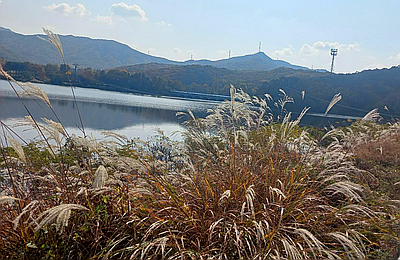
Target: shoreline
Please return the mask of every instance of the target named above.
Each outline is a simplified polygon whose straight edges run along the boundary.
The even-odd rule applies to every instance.
[[[113,90],[108,90],[100,88],[76,86],[72,86],[75,89],[79,89],[93,91],[104,91],[110,93],[121,95],[134,96],[138,97],[159,98],[163,99],[183,101],[196,102],[207,104],[207,103],[211,106],[215,106],[224,101],[220,101],[204,99],[189,98],[173,96],[162,94],[158,95],[149,93],[140,93],[128,92]],[[94,97],[89,97],[77,96],[77,101],[82,102],[100,103],[109,104],[137,107],[139,105],[135,105],[127,103],[113,102],[116,99],[109,99]],[[351,115],[331,114],[327,114],[326,116],[321,112],[311,112],[304,115],[313,117],[324,118],[348,120],[353,120],[362,119],[362,116]],[[73,101],[73,97],[68,95],[49,93],[45,91],[51,100],[64,100]],[[30,82],[30,83],[43,85],[53,87],[70,88],[71,86],[65,85],[57,85],[48,83],[44,83]],[[17,98],[13,95],[14,93],[10,90],[11,95],[6,97],[13,98]],[[26,99],[32,99],[26,96],[20,97]],[[7,80],[0,79],[0,82],[6,82]],[[292,114],[296,115],[300,112],[294,112]],[[172,109],[165,109],[168,110],[174,110]],[[177,109],[176,111],[182,111]]]

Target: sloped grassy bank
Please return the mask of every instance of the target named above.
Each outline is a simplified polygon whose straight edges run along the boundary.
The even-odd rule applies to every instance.
[[[184,143],[174,142],[161,134],[148,142],[133,140],[111,133],[105,133],[107,138],[100,142],[86,137],[69,136],[60,123],[49,120],[44,124],[37,124],[30,116],[27,121],[47,139],[40,143],[23,145],[6,134],[7,142],[12,148],[1,147],[0,255],[10,259],[259,259],[391,259],[397,254],[399,226],[399,151],[400,124],[379,125],[371,121],[378,116],[375,112],[349,127],[311,134],[304,128],[297,127],[301,117],[291,121],[289,112],[275,118],[268,110],[268,101],[255,98],[231,88],[231,101],[224,102],[205,118],[196,118],[190,113],[180,115],[188,117]],[[2,124],[4,133],[11,129]],[[283,113],[285,100],[280,101]]]

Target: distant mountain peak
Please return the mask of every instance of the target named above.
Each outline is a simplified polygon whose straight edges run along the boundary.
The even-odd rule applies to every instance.
[[[251,55],[265,56],[269,57],[264,53],[265,52],[260,51],[258,52],[257,52]]]
[[[248,54],[241,56],[237,56],[226,59],[219,60],[213,61],[204,59],[200,60],[190,60],[183,63],[186,65],[207,65],[220,68],[224,68],[234,70],[242,70],[263,71],[267,71],[275,69],[281,67],[296,69],[301,69],[308,70],[308,68],[299,66],[293,65],[287,62],[280,60],[275,60],[271,58],[263,52],[255,52],[257,53]]]
[[[307,68],[294,65],[284,61],[272,59],[263,52],[259,52],[215,61],[206,60],[190,60],[183,62],[174,61],[159,57],[152,56],[135,50],[125,44],[113,40],[95,39],[83,36],[64,35],[60,35],[60,39],[63,45],[66,62],[70,64],[76,63],[83,67],[90,67],[96,69],[107,69],[116,67],[140,64],[154,63],[180,65],[207,65],[215,67],[236,70],[268,71],[280,67],[285,67],[295,69],[307,69]],[[0,26],[0,57],[9,61],[28,62],[39,64],[57,64],[61,63],[60,57],[54,47],[36,37],[38,35],[25,35],[16,33],[9,29]]]
[[[247,56],[252,57],[262,59],[274,60],[265,53],[261,51],[259,52],[257,52],[253,54],[244,55]]]

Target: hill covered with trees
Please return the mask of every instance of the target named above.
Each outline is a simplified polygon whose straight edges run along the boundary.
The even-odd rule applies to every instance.
[[[279,68],[269,71],[236,71],[205,66],[179,66],[154,64],[123,67],[119,69],[132,73],[142,73],[149,77],[158,77],[170,81],[179,82],[180,90],[228,95],[230,83],[252,95],[263,96],[266,92],[276,98],[281,93],[279,89],[283,90],[296,101],[292,104],[287,104],[290,111],[299,111],[305,106],[310,106],[312,112],[322,112],[336,93],[341,93],[343,98],[333,111],[334,113],[361,116],[375,108],[379,108],[382,113],[400,115],[400,67],[393,67],[389,69],[373,70],[367,70],[359,73],[345,74],[339,74],[323,73],[310,70],[297,70],[286,68]],[[303,90],[305,94],[303,100],[302,95]]]
[[[81,67],[100,69],[107,69],[120,66],[153,63],[181,65],[210,65],[216,67],[237,70],[255,70],[266,71],[281,67],[286,67],[296,69],[308,69],[304,67],[297,66],[281,60],[273,60],[265,54],[261,52],[253,54],[214,61],[206,60],[191,60],[184,62],[178,62],[159,57],[152,56],[133,49],[127,45],[111,40],[97,39],[93,39],[86,37],[79,37],[71,35],[60,35],[59,37],[62,43],[65,59],[68,64],[78,63]],[[20,62],[29,62],[37,64],[59,64],[60,60],[58,52],[50,45],[44,41],[38,38],[38,36],[44,37],[44,35],[25,35],[14,32],[12,30],[0,27],[0,57],[9,61]]]
[[[59,37],[63,45],[63,49],[66,61],[69,64],[76,63],[83,67],[90,67],[96,69],[103,69],[132,64],[136,64],[153,62],[162,63],[174,63],[166,59],[152,56],[142,53],[133,49],[127,45],[112,40],[94,39],[86,37],[79,37],[71,35],[60,35]],[[46,37],[43,35],[25,35],[16,33],[8,29],[0,27],[0,57],[10,61],[21,62],[29,62],[39,64],[61,64],[59,52],[53,46],[39,38],[37,36]]]
[[[378,70],[370,70],[352,74],[337,74],[323,73],[310,70],[298,70],[286,68],[280,68],[269,71],[245,71],[231,70],[209,66],[194,65],[180,66],[164,64],[145,64],[121,67],[105,70],[95,70],[88,68],[78,69],[76,76],[73,69],[69,66],[49,65],[40,65],[28,63],[8,62],[3,60],[3,65],[6,70],[17,79],[23,81],[35,81],[54,84],[69,84],[69,79],[73,85],[108,90],[156,95],[181,96],[177,91],[228,95],[230,84],[242,89],[251,95],[263,96],[267,92],[277,99],[281,93],[279,89],[283,90],[296,101],[292,104],[288,104],[288,110],[293,111],[299,111],[306,106],[312,107],[310,112],[323,112],[333,95],[340,92],[343,98],[339,104],[333,108],[332,113],[360,116],[375,108],[379,108],[381,113],[389,115],[400,115],[400,67]]]

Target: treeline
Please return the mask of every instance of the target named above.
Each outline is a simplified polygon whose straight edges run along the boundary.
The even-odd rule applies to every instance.
[[[107,90],[112,90],[130,92],[140,92],[154,94],[172,94],[175,90],[203,93],[229,95],[229,89],[231,84],[238,88],[240,88],[253,95],[259,92],[263,82],[278,78],[284,76],[294,76],[304,73],[300,70],[282,68],[267,72],[265,71],[258,72],[250,71],[238,71],[199,65],[189,65],[185,66],[169,65],[153,63],[123,67],[105,70],[96,70],[89,68],[77,68],[77,72],[73,66],[63,64],[59,65],[50,64],[44,65],[39,65],[26,62],[9,62],[2,59],[2,64],[5,70],[16,79],[22,81],[28,81],[61,85],[67,85],[71,84],[83,87],[101,88]],[[320,73],[314,72],[309,74],[314,76]]]
[[[130,73],[125,70],[118,69],[106,70],[94,70],[90,68],[79,68],[75,71],[74,67],[62,64],[60,65],[49,64],[45,65],[39,65],[26,62],[9,62],[2,60],[2,65],[5,71],[6,71],[17,80],[62,85],[74,85],[82,87],[99,88],[99,89],[120,91],[125,92],[134,92],[154,94],[166,94],[172,89],[177,89],[182,90],[181,83],[163,79],[157,76],[149,78],[142,73]]]
[[[341,93],[342,99],[338,104],[333,107],[332,113],[361,116],[365,115],[369,111],[377,107],[380,113],[388,117],[400,115],[400,67],[393,67],[389,69],[369,70],[352,74],[334,74],[326,73],[322,74],[317,77],[283,77],[262,83],[260,88],[256,95],[261,95],[264,93],[269,93],[273,96],[279,94],[279,89],[283,89],[289,96],[294,97],[297,102],[293,104],[289,104],[288,109],[297,111],[306,106],[312,107],[313,111],[319,112],[323,112],[331,98],[337,93]],[[302,91],[306,92],[304,100],[302,98]]]
[[[309,70],[297,70],[286,68],[280,68],[269,71],[237,71],[206,66],[178,66],[158,64],[146,64],[124,67],[120,68],[132,73],[141,72],[148,76],[159,76],[165,79],[181,82],[187,91],[201,92],[227,95],[229,91],[229,85],[232,84],[237,87],[252,95],[261,96],[268,92],[276,100],[283,96],[279,89],[283,90],[296,101],[287,105],[289,111],[300,111],[306,106],[311,107],[310,112],[318,113],[324,113],[327,106],[335,94],[341,93],[343,99],[332,109],[332,113],[357,116],[362,116],[374,108],[378,108],[381,113],[389,117],[400,114],[400,67],[394,67],[387,69],[367,70],[359,73],[345,74],[334,74]],[[302,97],[303,90],[305,95]]]
[[[251,95],[262,96],[266,93],[272,94],[276,102],[282,95],[281,89],[294,98],[295,102],[287,106],[289,111],[299,112],[305,106],[311,107],[310,112],[324,112],[332,97],[337,93],[341,93],[343,99],[333,108],[332,113],[357,116],[365,115],[369,111],[375,108],[379,108],[380,112],[387,115],[400,115],[400,67],[393,67],[389,69],[371,70],[350,74],[336,74],[324,73],[308,70],[297,70],[285,68],[280,68],[270,71],[238,71],[199,65],[178,66],[153,63],[122,67],[106,70],[94,70],[90,68],[78,68],[75,74],[74,67],[67,65],[38,65],[29,63],[7,62],[2,60],[3,68],[18,80],[25,81],[30,81],[61,85],[70,84],[82,87],[96,88],[106,90],[157,95],[163,95],[180,96],[176,91],[181,91],[214,94],[229,95],[229,88],[231,84],[242,89]],[[303,90],[305,94],[303,99]]]
[[[189,91],[216,94],[229,95],[230,84],[242,89],[246,92],[253,95],[257,94],[262,86],[263,83],[274,79],[278,79],[285,76],[288,77],[315,77],[320,75],[321,73],[315,71],[284,68],[280,68],[269,71],[255,71],[233,70],[222,68],[218,68],[210,66],[194,65],[183,66],[151,63],[149,64],[144,64],[120,67],[122,69],[132,73],[136,73],[140,72],[150,77],[159,76],[165,79],[182,82],[184,90]]]

